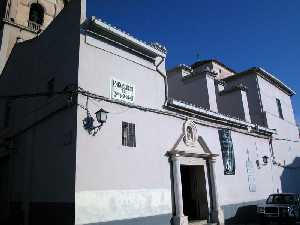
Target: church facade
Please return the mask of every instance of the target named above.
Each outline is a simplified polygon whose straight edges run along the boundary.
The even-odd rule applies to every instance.
[[[158,43],[148,44],[96,18],[84,19],[85,2],[71,1],[39,37],[15,45],[0,78],[1,112],[1,130],[0,167],[1,179],[0,196],[3,208],[1,219],[7,218],[15,224],[47,224],[110,225],[123,224],[187,225],[191,223],[231,224],[237,222],[255,222],[256,205],[264,200],[269,194],[279,192],[300,192],[297,179],[300,144],[291,101],[294,91],[263,68],[254,68],[238,73],[216,60],[199,61],[191,65],[179,65],[167,71],[165,65],[167,50]]]

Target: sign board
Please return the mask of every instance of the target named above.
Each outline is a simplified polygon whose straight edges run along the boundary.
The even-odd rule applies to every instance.
[[[135,100],[135,86],[126,82],[113,78],[111,80],[111,90],[110,88],[111,94],[111,98],[115,100],[123,101],[124,102],[133,104]]]
[[[252,162],[248,157],[248,160],[246,162],[246,168],[248,176],[249,191],[252,192],[256,192],[256,185],[255,172],[254,167]]]
[[[233,145],[231,135],[231,131],[228,129],[220,129],[219,132],[219,138],[221,146],[222,155],[224,168],[224,174],[227,175],[234,175],[235,173],[235,161]]]

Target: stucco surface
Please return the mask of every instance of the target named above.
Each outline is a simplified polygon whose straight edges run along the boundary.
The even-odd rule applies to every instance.
[[[168,74],[169,96],[171,98],[178,99],[187,102],[193,102],[195,105],[208,109],[210,108],[209,101],[209,97],[207,83],[206,76],[197,76],[189,78],[185,80],[182,79],[182,75],[177,71]]]
[[[244,120],[248,119],[249,122],[249,120],[245,112],[244,101],[243,95],[243,91],[239,90],[238,90],[227,93],[222,93],[220,96],[220,93],[217,93],[218,97],[217,100],[219,111],[219,112],[226,115],[231,115],[229,116],[234,117]],[[248,104],[245,105],[248,106]]]
[[[99,40],[87,36],[81,35],[80,55],[79,76],[79,86],[87,90],[105,97],[110,97],[110,93],[111,79],[114,78],[127,82],[135,86],[135,104],[155,108],[159,108],[163,105],[165,98],[165,92],[164,79],[156,70],[154,63],[140,58],[134,55]]]
[[[90,191],[76,192],[75,196],[76,206],[76,217],[75,224],[81,224],[100,223],[112,221],[117,221],[161,215],[166,214],[172,214],[171,197],[170,190],[166,189],[138,189],[136,190],[132,189],[130,190],[120,190],[98,191]]]
[[[170,163],[165,154],[174,148],[183,133],[183,125],[186,119],[156,113],[104,101],[78,96],[79,109],[77,116],[77,128],[76,189],[76,219],[79,223],[92,224],[123,221],[172,213],[172,201],[166,202],[171,199],[171,178]],[[224,175],[224,169],[218,131],[222,126],[211,127],[197,124],[198,135],[203,139],[212,153],[218,154],[215,167],[215,173],[220,215],[227,219],[233,218],[239,207],[267,198],[269,194],[282,189],[282,182],[280,178],[283,171],[271,163],[264,165],[262,161],[263,156],[271,157],[271,149],[269,139],[255,136],[251,133],[243,133],[236,131],[232,131],[232,137],[236,166],[235,175]],[[79,86],[89,91],[105,97],[110,98],[110,82],[113,77],[135,85],[136,89],[136,100],[134,104],[163,110],[162,106],[164,101],[164,81],[155,69],[154,63],[140,58],[106,42],[90,37],[86,38],[82,33],[80,49]],[[173,71],[168,77],[170,96],[204,107],[210,108],[213,104],[217,105],[215,83],[206,76],[196,76],[183,81],[181,74]],[[238,80],[227,85],[235,86],[241,83],[250,89],[247,96],[245,92],[241,92],[238,97],[240,114],[244,114],[243,119],[249,120],[249,113],[254,123],[264,124],[265,120],[258,90],[257,76],[248,76],[244,79]],[[83,127],[83,121],[87,114],[87,108],[91,116],[101,108],[108,111],[108,119],[95,136],[90,135]],[[136,144],[134,148],[122,146],[122,121],[134,123],[136,127]],[[109,202],[129,202],[133,201],[140,206],[141,210],[131,207],[120,208],[118,213],[114,214],[114,205]],[[252,162],[254,180],[256,188],[251,191],[247,169],[247,161]],[[147,204],[149,196],[157,201]],[[104,216],[94,212],[107,210]],[[105,203],[101,204],[92,198],[99,199]],[[188,160],[182,158],[182,164]],[[208,93],[207,87],[213,88]],[[81,210],[84,205],[86,210]],[[163,199],[157,196],[165,196]],[[207,102],[203,103],[202,98]],[[248,103],[250,108],[248,112]]]
[[[114,104],[96,101],[89,101],[89,107],[91,115],[101,107],[109,112],[107,121],[96,136],[90,136],[81,124],[86,115],[86,111],[80,108],[78,116],[76,183],[76,193],[100,191],[102,193],[113,191],[116,195],[111,197],[114,201],[118,201],[117,196],[125,190],[135,190],[148,189],[150,194],[152,189],[162,189],[171,191],[170,174],[170,166],[165,153],[172,149],[182,132],[184,120],[125,107]],[[236,163],[236,172],[235,176],[224,175],[224,171],[217,129],[198,125],[198,133],[205,141],[211,151],[220,155],[217,159],[215,172],[220,206],[244,204],[248,202],[264,199],[270,193],[276,192],[277,187],[281,186],[280,180],[273,177],[280,177],[281,171],[274,170],[271,164],[263,166],[259,169],[255,167],[256,192],[250,192],[247,173],[246,162],[249,158],[254,165],[257,158],[262,165],[262,156],[270,155],[269,140],[255,137],[236,132],[232,132]],[[122,147],[121,130],[121,121],[136,123],[137,148]],[[132,209],[124,213],[124,219],[136,212]],[[85,105],[86,98],[81,97],[80,104]],[[98,210],[96,206],[89,205],[91,211]],[[140,204],[140,198],[136,195],[136,204]],[[76,207],[85,203],[79,199]],[[157,210],[156,206],[151,206],[153,211]],[[141,210],[139,216],[143,217],[143,210]],[[105,217],[97,219],[101,222]],[[105,206],[111,209],[110,205]]]

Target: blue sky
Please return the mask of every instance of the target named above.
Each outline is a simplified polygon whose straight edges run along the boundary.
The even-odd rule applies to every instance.
[[[228,0],[224,1],[196,0],[187,0],[183,1],[173,0],[127,0],[123,1],[117,0],[100,1],[96,0],[87,0],[87,16],[95,16],[126,31],[140,39],[149,42],[158,41],[168,48],[167,63],[167,69],[181,63],[190,64],[197,60],[217,59],[237,71],[241,71],[253,66],[260,66],[272,73],[298,93],[293,99],[294,109],[297,119],[300,123],[300,72],[299,68],[300,62],[300,1],[296,0],[286,1],[280,0],[276,1],[268,0]]]

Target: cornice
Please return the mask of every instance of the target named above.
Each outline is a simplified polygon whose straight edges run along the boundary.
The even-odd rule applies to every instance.
[[[117,27],[113,26],[110,24],[100,19],[95,19],[97,18],[93,17],[89,19],[88,19],[83,23],[82,28],[86,31],[90,31],[94,33],[107,39],[109,39],[121,45],[130,47],[130,48],[140,52],[143,54],[153,58],[160,57],[165,58],[167,53],[167,49],[162,45],[156,42],[154,43],[147,43],[144,41],[140,40],[126,32]]]
[[[280,89],[288,95],[291,96],[296,94],[296,92],[289,87],[273,75],[262,68],[260,67],[253,67],[247,70],[236,74],[225,78],[223,80],[227,82],[236,79],[240,78],[242,76],[249,75],[250,73],[254,73],[259,76],[268,81]]]
[[[239,128],[247,130],[250,132],[254,132],[258,134],[263,135],[271,136],[271,135],[276,133],[275,131],[265,127],[259,126],[255,124],[250,123],[228,115],[226,115],[208,110],[195,105],[184,102],[179,100],[173,99],[169,99],[168,104],[169,107],[175,109],[179,109],[178,110],[182,109],[188,112],[195,113],[195,114],[201,116],[199,117],[204,116],[209,120],[210,120],[219,124],[225,124],[230,126]]]
[[[235,74],[237,72],[235,71],[219,61],[215,59],[210,59],[208,60],[204,60],[193,63],[191,66],[193,69],[198,67],[199,66],[209,63],[212,63],[213,62],[219,65],[229,71]]]
[[[193,78],[202,76],[204,76],[202,77],[207,76],[215,80],[216,78],[216,73],[212,72],[208,70],[203,70],[205,71],[197,72],[193,71],[188,75],[187,75],[182,78],[183,80],[187,80]]]
[[[242,91],[247,92],[248,90],[249,89],[245,86],[241,84],[240,85],[234,86],[230,88],[224,90],[220,92],[220,95],[222,95],[233,92],[238,91]]]

